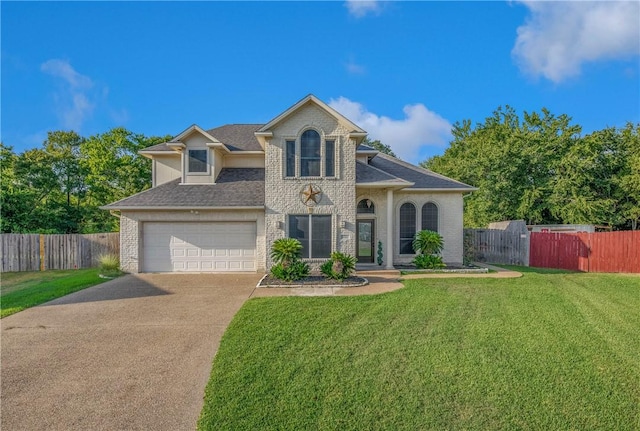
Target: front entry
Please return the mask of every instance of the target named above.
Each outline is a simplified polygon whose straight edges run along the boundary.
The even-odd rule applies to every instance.
[[[374,253],[375,249],[374,244],[375,232],[374,228],[375,224],[373,219],[359,219],[357,222],[357,227],[356,231],[357,237],[357,258],[359,263],[374,263]]]

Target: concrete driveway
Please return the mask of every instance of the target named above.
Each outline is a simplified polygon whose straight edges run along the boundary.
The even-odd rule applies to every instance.
[[[138,276],[129,275],[16,314],[1,320],[1,430],[194,430],[202,407],[204,390],[221,336],[234,315],[252,292],[262,274],[196,275],[147,274]]]

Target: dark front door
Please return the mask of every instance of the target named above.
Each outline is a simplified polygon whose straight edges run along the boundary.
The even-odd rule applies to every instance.
[[[359,263],[374,263],[374,239],[375,235],[374,224],[374,220],[370,219],[363,219],[361,220],[357,220],[357,258]]]

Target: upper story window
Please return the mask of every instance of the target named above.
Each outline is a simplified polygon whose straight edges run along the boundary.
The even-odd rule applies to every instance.
[[[335,140],[323,140],[320,134],[316,130],[310,129],[303,132],[298,143],[294,140],[285,140],[285,177],[335,177],[335,152],[336,151]]]
[[[188,151],[188,173],[208,173],[208,150],[204,149],[192,149]]]
[[[296,148],[296,142],[293,140],[287,140],[286,143],[286,177],[295,177],[295,170]]]
[[[300,177],[310,176],[320,176],[321,160],[321,138],[318,132],[314,130],[306,130],[301,137]]]
[[[422,230],[430,230],[438,233],[438,209],[436,205],[431,202],[425,203],[422,208]]]

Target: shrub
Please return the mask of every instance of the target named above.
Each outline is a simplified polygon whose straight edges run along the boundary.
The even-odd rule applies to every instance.
[[[349,277],[353,272],[355,270],[356,258],[347,254],[339,252],[334,252],[330,254],[330,259],[321,265],[320,269],[323,275],[330,279],[343,280]]]
[[[443,268],[446,266],[443,262],[441,257],[439,256],[427,254],[421,254],[417,256],[413,259],[414,265],[419,269],[438,269]]]
[[[278,263],[272,266],[271,271],[270,270],[272,276],[278,279],[289,282],[299,280],[307,276],[308,276],[310,269],[308,263],[307,263],[297,259],[293,261],[288,263]]]
[[[120,264],[119,260],[119,256],[115,254],[105,254],[98,257],[100,275],[107,277],[116,277],[122,274],[119,268]]]
[[[105,254],[99,256],[98,260],[99,264],[99,268],[104,271],[115,271],[119,270],[119,256],[115,254]]]
[[[276,264],[289,264],[299,259],[300,253],[302,246],[299,240],[292,238],[281,238],[276,240],[275,240],[272,246],[270,256]]]
[[[377,262],[380,267],[383,263],[383,246],[381,241],[378,241],[377,248]]]
[[[434,255],[440,252],[443,248],[443,239],[441,235],[436,232],[428,230],[422,230],[417,232],[414,239],[412,244],[415,251],[421,254],[426,255]]]

